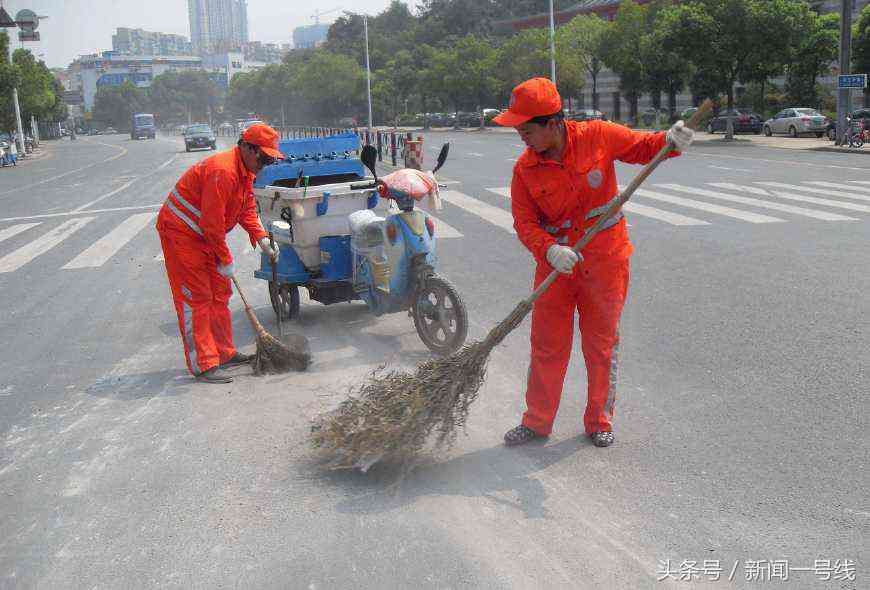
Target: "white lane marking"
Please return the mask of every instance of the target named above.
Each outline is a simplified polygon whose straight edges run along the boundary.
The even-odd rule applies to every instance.
[[[78,213],[99,202],[123,191],[133,184],[135,181],[135,179],[127,182],[121,186],[106,194],[101,196],[94,200],[72,210],[74,213]]]
[[[147,212],[130,216],[110,232],[87,248],[71,261],[62,267],[63,269],[96,268],[104,264],[155,218],[157,212]]]
[[[643,189],[637,189],[636,194],[649,198],[682,206],[689,208],[697,209],[753,223],[765,223],[784,222],[784,220],[777,218],[717,205],[695,200],[677,197]]]
[[[713,165],[709,165],[707,166],[711,168],[731,171],[752,172],[749,169],[735,168],[726,167]]]
[[[651,218],[677,226],[710,225],[708,222],[701,220],[636,203],[629,202],[623,205],[623,210],[630,213]]]
[[[119,158],[128,153],[126,149],[120,146],[98,142],[95,143],[121,150],[119,153],[105,160],[97,162],[45,179],[26,185],[14,188],[6,191],[0,192],[0,195],[4,195],[27,189],[59,179],[82,171],[98,165],[110,162]]]
[[[832,196],[857,200],[870,201],[870,195],[864,195],[814,187],[795,185],[777,182],[756,182],[755,184],[761,185],[777,189],[783,189],[791,191],[807,192],[819,194],[826,196]]]
[[[870,206],[862,205],[851,203],[795,194],[783,191],[770,191],[757,187],[739,185],[731,183],[707,183],[713,186],[720,188],[735,190],[757,195],[772,196],[779,198],[849,210],[870,213]]]
[[[27,230],[40,224],[39,221],[35,223],[28,223],[11,226],[0,231],[0,243],[15,236]]]
[[[850,181],[848,182],[854,183],[866,185],[870,185],[870,181]]]
[[[495,188],[487,188],[486,190],[493,193],[498,194],[504,197],[509,199],[511,198],[510,187],[497,187]]]
[[[656,186],[669,190],[702,196],[754,206],[776,210],[827,221],[857,221],[855,218],[819,210],[810,209],[786,204],[747,197],[737,196],[703,189],[672,184],[657,184]]]
[[[435,225],[435,234],[436,238],[450,239],[463,237],[462,233],[439,218],[430,215]]]
[[[12,217],[6,218],[0,218],[0,222],[25,220],[75,216],[83,213],[78,211],[70,211],[68,212],[56,213],[27,216]],[[139,210],[157,208],[161,207],[163,203],[150,205],[123,207],[92,210],[85,212],[88,214],[112,212]]]
[[[94,217],[82,217],[68,220],[31,242],[0,259],[0,273],[12,272],[31,261],[38,256],[56,246],[79,229],[94,219]]]
[[[73,210],[75,212],[79,212],[84,210],[101,201],[111,197],[127,188],[137,181],[151,176],[157,172],[163,169],[170,164],[177,158],[179,154],[175,154],[168,160],[159,166],[154,170],[143,176],[134,178],[120,187],[85,204]]]
[[[476,152],[470,152],[466,155],[474,157],[483,157],[484,155],[484,154]]]
[[[518,158],[508,158],[505,160],[512,163],[516,163],[518,160]]]
[[[442,199],[475,215],[490,223],[502,228],[512,234],[514,234],[513,223],[513,215],[508,211],[491,205],[457,191],[450,190],[441,192]]]
[[[161,253],[160,253],[153,258],[155,259],[153,260],[162,262],[166,260],[165,259],[163,252],[161,250]]]
[[[817,185],[819,186],[837,189],[854,190],[866,192],[870,192],[870,187],[850,185],[846,184],[822,181],[805,181],[805,184]],[[863,184],[862,181],[849,181],[852,182],[859,182]]]

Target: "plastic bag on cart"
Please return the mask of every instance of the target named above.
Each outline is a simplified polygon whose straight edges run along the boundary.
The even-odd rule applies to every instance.
[[[430,211],[441,210],[443,206],[441,202],[437,180],[432,173],[413,169],[401,169],[385,176],[380,179],[387,187],[394,197],[405,198],[410,198],[420,203],[422,209]]]

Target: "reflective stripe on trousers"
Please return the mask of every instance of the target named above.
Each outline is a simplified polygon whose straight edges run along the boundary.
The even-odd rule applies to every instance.
[[[193,325],[193,311],[187,300],[192,300],[192,293],[187,287],[183,286],[181,288],[182,293],[186,299],[182,301],[182,305],[184,320],[184,332],[183,336],[187,345],[185,351],[188,356],[188,362],[192,370],[198,374],[198,366],[197,361],[196,346],[194,338]]]

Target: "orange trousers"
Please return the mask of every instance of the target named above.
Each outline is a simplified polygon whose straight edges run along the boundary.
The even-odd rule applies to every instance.
[[[629,259],[604,259],[579,263],[571,275],[560,276],[534,304],[532,315],[531,342],[531,356],[526,395],[527,408],[521,423],[541,435],[549,435],[561,400],[564,379],[569,362],[573,341],[575,309],[579,314],[579,325],[582,349],[588,375],[588,394],[584,420],[585,432],[611,431],[616,394],[616,380],[618,361],[618,324],[627,294],[629,279]],[[539,285],[552,270],[546,265],[540,265],[536,271],[535,286]]]
[[[217,272],[217,259],[202,239],[173,231],[159,231],[167,274],[178,319],[187,367],[194,376],[229,360],[237,352],[233,344],[231,315],[228,306],[232,293],[230,280]]]

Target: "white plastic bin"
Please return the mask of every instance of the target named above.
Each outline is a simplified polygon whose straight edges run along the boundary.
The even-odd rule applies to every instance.
[[[270,227],[273,221],[282,221],[281,213],[286,207],[290,212],[293,241],[289,241],[289,236],[283,232],[275,237],[276,241],[290,243],[305,266],[312,271],[320,266],[319,239],[323,236],[350,235],[349,215],[357,211],[367,209],[370,196],[375,193],[374,189],[368,190],[351,190],[348,183],[308,187],[307,194],[304,188],[292,188],[269,186],[253,190],[257,202],[261,222],[265,228]],[[379,198],[377,204],[373,210],[377,216],[384,217],[389,207],[389,201]],[[329,194],[324,215],[318,216],[317,211],[318,204],[324,204],[324,193]]]

